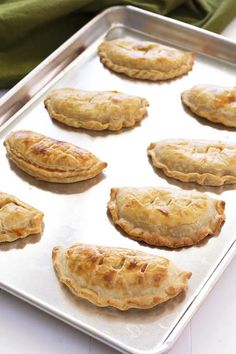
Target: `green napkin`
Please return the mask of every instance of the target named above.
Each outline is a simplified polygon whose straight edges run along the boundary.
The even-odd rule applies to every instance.
[[[9,87],[16,83],[76,31],[99,12],[108,7],[116,5],[132,5],[205,28],[215,32],[221,32],[226,25],[236,16],[236,0],[135,0],[123,0],[119,1],[107,0],[96,1],[91,0],[0,0],[0,88]]]

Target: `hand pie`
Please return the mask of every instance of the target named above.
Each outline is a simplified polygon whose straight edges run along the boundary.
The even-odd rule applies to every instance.
[[[108,204],[108,208],[111,214],[114,224],[119,226],[132,238],[139,241],[143,241],[148,244],[156,246],[164,246],[172,248],[194,245],[206,237],[206,236],[219,233],[225,219],[223,201],[213,199],[202,193],[194,191],[185,191],[174,189],[154,188],[150,187],[140,188],[133,188],[125,187],[123,188],[113,188],[111,191],[111,198]]]
[[[222,124],[229,127],[236,127],[236,87],[225,87],[209,85],[197,85],[190,89],[183,92],[181,96],[184,104],[189,107],[192,112],[199,116],[207,119],[213,122]]]
[[[31,131],[22,131],[24,130],[11,133],[6,139],[4,143],[6,148],[8,157],[21,169],[30,175],[44,181],[62,183],[69,183],[86,180],[96,176],[105,168],[107,164],[99,160],[98,158],[88,151],[66,142],[56,140]]]
[[[26,237],[32,234],[40,233],[42,229],[42,225],[43,213],[21,201],[15,197],[11,195],[4,193],[0,192],[0,242],[11,242],[17,239],[21,239]]]
[[[69,89],[57,89],[51,92],[44,102],[47,109],[51,117],[52,118],[72,127],[96,130],[106,130],[116,131],[122,129],[123,127],[127,128],[132,127],[137,123],[141,121],[147,113],[146,107],[149,105],[146,99],[140,97],[127,95],[116,91],[86,91],[67,88]]]
[[[192,273],[178,269],[172,262],[165,258],[139,251],[124,248],[106,247],[82,244],[77,244],[66,249],[62,247],[55,247],[52,252],[52,257],[54,266],[60,281],[69,287],[70,290],[77,296],[88,300],[99,307],[112,306],[124,311],[130,308],[149,308],[166,301],[171,298],[176,296],[187,288],[187,282]]]
[[[226,184],[236,183],[236,144],[206,140],[176,140],[164,140],[154,143],[149,146],[147,151],[152,160],[154,166],[161,169],[168,177],[172,177],[184,182],[195,182],[201,185],[220,186]]]
[[[105,41],[98,47],[98,53],[103,64],[113,71],[124,74],[132,78],[142,79],[154,81],[171,79],[183,75],[192,69],[195,56],[194,53],[186,52],[162,45],[157,43],[144,41],[145,42],[137,42],[126,39],[115,39],[117,40]]]

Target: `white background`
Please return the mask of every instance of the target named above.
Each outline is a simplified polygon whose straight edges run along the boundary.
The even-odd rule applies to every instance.
[[[118,354],[118,352],[86,335],[59,321],[1,290],[0,291],[0,354],[63,354],[67,353],[72,354]],[[168,354],[232,354],[236,353],[236,284],[235,278],[236,270],[236,259],[234,259],[228,267],[197,313],[193,317],[172,349]],[[236,17],[222,34],[236,41]],[[0,90],[0,97],[6,91]]]

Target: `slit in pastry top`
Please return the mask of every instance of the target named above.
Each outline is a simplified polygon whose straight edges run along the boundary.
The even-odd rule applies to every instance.
[[[200,117],[204,118],[215,123],[220,123],[228,127],[236,128],[236,87],[229,87],[210,85],[196,85],[190,89],[186,90],[181,94],[182,102],[194,113]]]
[[[198,140],[176,139],[170,139],[168,140],[161,140],[155,143],[151,143],[147,150],[148,155],[149,155],[154,166],[155,167],[162,170],[166,176],[171,177],[184,182],[195,182],[201,185],[218,186],[229,184],[236,183],[236,144],[225,142],[210,140]]]
[[[194,53],[180,50],[153,42],[143,41],[139,41],[139,42],[127,39],[114,39],[116,40],[105,41],[100,44],[98,48],[98,53],[102,63],[110,69],[118,73],[121,73],[133,78],[155,81],[172,79],[187,73],[192,69],[195,57]]]
[[[66,125],[74,127],[100,131],[103,130],[117,131],[123,128],[130,128],[143,119],[147,113],[148,102],[145,98],[129,95],[116,91],[87,91],[70,88],[54,89],[46,98],[44,102],[50,116],[54,119]]]
[[[81,181],[89,179],[98,175],[107,165],[106,163],[101,161],[89,151],[67,142],[56,140],[38,133],[31,131],[22,130],[11,133],[5,140],[4,144],[6,148],[8,157],[12,161],[21,169],[30,175],[38,179],[50,182],[65,183],[69,183]]]
[[[133,187],[111,188],[111,197],[108,206],[113,222],[123,230],[132,238],[138,241],[142,241],[153,246],[163,246],[171,248],[175,248],[197,244],[207,236],[219,233],[225,220],[224,208],[225,202],[211,198],[205,194],[195,191],[186,191],[168,188],[144,187],[137,188]]]
[[[112,306],[123,311],[133,308],[141,308],[139,309],[151,308],[176,296],[180,293],[186,291],[191,272],[187,272],[178,268],[168,259],[136,250],[114,247],[108,247],[84,244],[79,243],[66,249],[62,247],[54,247],[52,254],[53,264],[59,279],[63,283],[71,290],[74,295],[85,299],[100,307]]]
[[[6,193],[0,192],[0,242],[11,242],[16,240],[21,239],[33,234],[39,234],[42,230],[42,225],[43,213],[29,205],[23,202],[14,196]]]

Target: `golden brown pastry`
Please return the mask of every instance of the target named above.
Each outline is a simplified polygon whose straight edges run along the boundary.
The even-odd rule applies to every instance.
[[[236,87],[228,87],[208,85],[197,85],[192,88],[183,92],[181,96],[184,104],[194,113],[199,116],[207,119],[215,123],[220,123],[226,126],[231,127],[236,127]]]
[[[141,188],[136,188],[125,187],[121,188],[113,188],[111,191],[111,198],[108,204],[108,208],[111,214],[113,222],[120,227],[132,238],[156,246],[164,246],[172,248],[194,245],[206,237],[206,236],[219,233],[225,219],[224,210],[224,202],[220,200],[216,200],[209,197],[205,194],[194,191],[186,191],[174,189],[145,187]]]
[[[147,151],[152,160],[153,165],[163,171],[168,177],[172,177],[184,182],[195,182],[201,185],[220,186],[226,184],[236,183],[236,145],[231,143],[207,140],[190,140],[182,139],[176,140],[163,140],[155,143],[151,143]]]
[[[116,91],[88,91],[66,88],[53,90],[46,98],[44,102],[47,109],[51,117],[52,118],[72,127],[96,130],[105,130],[118,131],[124,127],[127,128],[132,127],[137,123],[141,121],[147,113],[146,107],[149,105],[146,99],[140,97],[127,95]]]
[[[11,195],[4,193],[0,192],[0,242],[11,242],[17,239],[21,239],[26,237],[32,234],[40,233],[42,229],[42,225],[43,213],[23,202]]]
[[[22,130],[11,133],[4,142],[7,152],[7,156],[21,169],[30,175],[44,181],[62,183],[69,183],[86,180],[96,176],[108,165],[101,161],[93,154],[86,150],[69,143],[53,139],[32,131],[26,131]]]
[[[52,252],[52,257],[54,266],[60,281],[69,287],[70,290],[77,296],[88,300],[99,307],[112,306],[124,311],[130,308],[149,308],[166,301],[171,298],[176,296],[187,288],[187,282],[192,273],[178,269],[172,262],[165,258],[139,251],[124,248],[106,247],[82,244],[77,244],[65,249],[62,247],[55,247]]]
[[[113,71],[124,74],[132,78],[144,79],[154,81],[171,79],[183,75],[192,69],[195,56],[194,53],[186,52],[156,43],[147,41],[141,42],[125,39],[114,39],[116,40],[104,41],[98,48],[98,53],[103,64]]]

